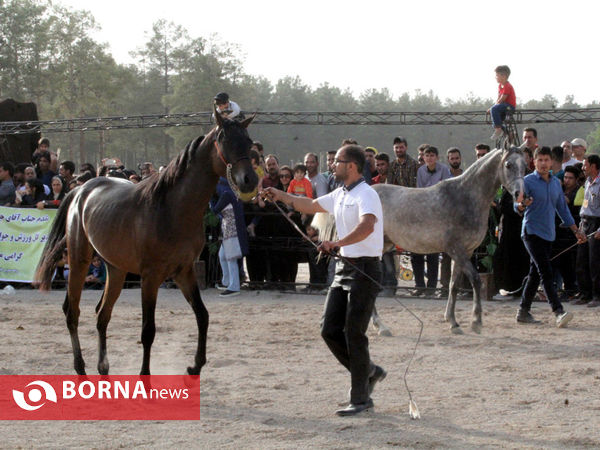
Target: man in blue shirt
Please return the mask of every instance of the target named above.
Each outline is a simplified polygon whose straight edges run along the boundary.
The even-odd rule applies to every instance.
[[[547,146],[536,149],[534,157],[535,171],[524,178],[526,200],[514,207],[520,213],[524,213],[521,235],[525,246],[530,256],[530,269],[525,287],[522,295],[520,307],[516,319],[520,323],[540,323],[530,314],[531,304],[541,280],[545,294],[556,317],[556,325],[561,328],[566,326],[573,316],[572,312],[565,312],[559,299],[554,285],[550,257],[552,243],[555,238],[555,214],[558,213],[565,226],[569,227],[577,237],[579,242],[585,242],[585,234],[578,230],[573,218],[567,206],[559,180],[550,174],[552,163],[551,150]]]

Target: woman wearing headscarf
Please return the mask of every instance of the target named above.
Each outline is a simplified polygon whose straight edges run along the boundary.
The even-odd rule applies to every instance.
[[[44,209],[45,207],[52,208],[58,208],[62,200],[66,194],[66,189],[64,181],[60,176],[54,176],[51,181],[51,192],[47,195],[45,200],[38,202],[36,206],[39,209]]]
[[[221,218],[222,244],[219,250],[219,259],[223,275],[220,287],[224,291],[219,295],[222,297],[230,297],[239,295],[240,289],[239,262],[244,256],[248,254],[248,238],[245,223],[242,203],[235,195],[224,177],[220,177],[216,190],[216,197],[211,203],[211,208],[214,213],[218,214]]]

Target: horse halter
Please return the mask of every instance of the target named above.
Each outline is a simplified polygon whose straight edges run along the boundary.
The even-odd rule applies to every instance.
[[[247,156],[243,156],[239,158],[232,164],[227,162],[223,153],[218,143],[218,136],[214,140],[214,145],[217,151],[218,156],[224,164],[226,168],[226,178],[230,187],[238,199],[240,199],[242,194],[239,188],[233,179],[232,173],[232,169],[234,165],[241,161],[250,158]]]

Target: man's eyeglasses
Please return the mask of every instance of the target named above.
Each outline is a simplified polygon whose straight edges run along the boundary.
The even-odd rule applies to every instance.
[[[282,178],[291,178],[291,175],[287,174],[280,174],[279,177]]]
[[[334,159],[334,164],[343,163],[349,163],[353,161],[347,160]]]

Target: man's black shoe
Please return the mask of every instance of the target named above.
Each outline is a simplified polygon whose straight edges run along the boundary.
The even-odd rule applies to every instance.
[[[379,366],[375,366],[374,374],[371,376],[369,378],[368,390],[369,396],[373,393],[375,385],[379,382],[384,380],[386,378],[387,374],[387,373],[383,368]]]
[[[533,324],[538,324],[542,322],[540,321],[535,319],[530,312],[520,308],[517,314],[516,319],[518,323]]]
[[[369,398],[368,402],[363,403],[359,403],[355,404],[351,403],[345,408],[336,411],[337,416],[353,416],[358,414],[364,411],[367,411],[373,408],[374,406],[373,400]]]

